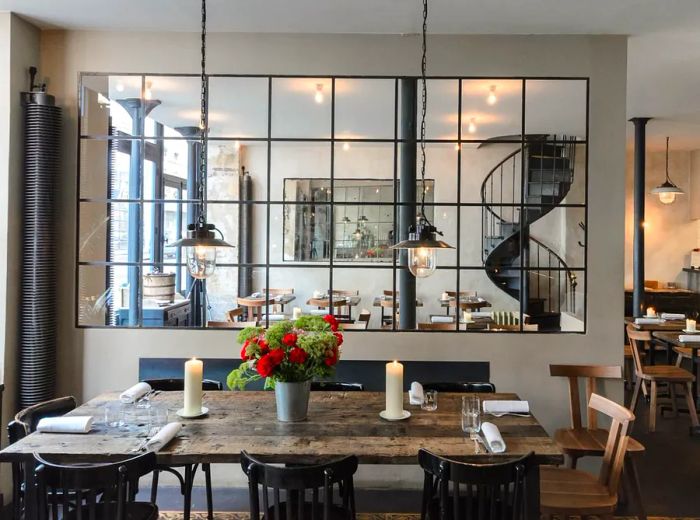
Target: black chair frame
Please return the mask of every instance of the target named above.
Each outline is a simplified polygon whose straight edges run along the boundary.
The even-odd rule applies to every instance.
[[[339,382],[323,381],[312,381],[310,391],[341,391],[345,392],[358,391],[364,391],[364,385],[360,383]]]
[[[496,388],[494,384],[489,382],[427,382],[422,384],[424,390],[434,390],[439,392],[454,393],[496,393]]]

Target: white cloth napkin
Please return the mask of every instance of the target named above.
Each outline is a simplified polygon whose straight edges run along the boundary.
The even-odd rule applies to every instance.
[[[488,414],[515,413],[530,413],[529,405],[528,401],[508,400],[483,400],[483,411]]]
[[[473,312],[472,313],[472,317],[475,318],[491,318],[493,312],[489,311],[475,311]]]
[[[497,426],[490,422],[484,422],[481,426],[482,432],[490,450],[494,453],[503,453],[506,449],[506,445]]]
[[[120,398],[121,402],[126,404],[133,403],[137,401],[142,397],[147,394],[152,390],[151,386],[144,382],[140,382],[121,393]]]
[[[179,433],[182,428],[182,424],[177,422],[171,422],[160,429],[157,434],[150,439],[146,444],[146,450],[151,451],[158,451],[167,445]]]
[[[288,318],[283,314],[270,314],[269,317],[269,321],[283,321]],[[267,315],[263,315],[261,319],[261,321],[265,321]]]
[[[684,314],[676,313],[661,313],[661,318],[667,320],[682,320],[686,319]]]
[[[431,323],[454,323],[454,317],[450,316],[431,316]]]
[[[635,324],[638,325],[647,325],[660,324],[664,322],[665,321],[661,318],[635,318]]]
[[[45,433],[78,433],[82,434],[87,433],[91,430],[93,421],[93,416],[66,416],[64,417],[60,417],[42,418],[37,425],[37,431]]]
[[[411,405],[422,405],[424,398],[424,391],[421,383],[413,381],[409,390],[409,401]]]
[[[329,311],[322,309],[312,309],[307,312],[311,315],[320,316],[324,316],[329,313],[327,312]]]
[[[683,335],[679,335],[679,341],[683,343],[695,343],[700,342],[700,335],[695,335],[681,334]]]
[[[258,292],[255,292],[251,294],[252,299],[253,298],[260,298],[262,297],[262,293]]]

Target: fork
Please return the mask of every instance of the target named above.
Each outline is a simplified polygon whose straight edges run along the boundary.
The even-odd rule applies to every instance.
[[[145,439],[136,447],[130,450],[132,452],[137,452],[144,451],[146,448],[149,441],[157,434],[160,429],[159,427],[152,427],[149,431]]]

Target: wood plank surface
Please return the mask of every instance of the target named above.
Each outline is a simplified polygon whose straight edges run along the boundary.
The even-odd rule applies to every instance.
[[[651,334],[655,338],[678,347],[686,347],[692,349],[700,349],[700,342],[681,342],[679,339],[680,335],[686,333],[656,331]]]
[[[187,420],[179,419],[174,412],[182,406],[182,392],[161,393],[153,398],[153,403],[164,402],[168,407],[170,420],[181,420],[184,426],[178,437],[157,454],[160,463],[234,463],[239,461],[240,450],[245,450],[267,461],[310,463],[329,458],[355,454],[363,464],[416,464],[418,449],[425,448],[447,457],[475,462],[494,462],[535,451],[538,462],[544,464],[563,464],[563,454],[534,417],[483,417],[498,426],[507,445],[506,454],[489,455],[461,432],[461,394],[440,393],[437,412],[426,412],[405,402],[405,407],[413,415],[406,421],[389,422],[382,419],[377,415],[384,407],[385,394],[374,392],[312,392],[307,422],[283,423],[276,420],[274,392],[204,392],[204,404],[211,410],[206,417]],[[92,415],[96,418],[93,431],[87,435],[35,433],[0,452],[0,462],[27,460],[35,451],[67,462],[117,460],[135,455],[130,451],[142,442],[146,428],[119,429],[106,426],[103,421],[105,403],[118,399],[117,392],[99,396],[73,411],[70,415]],[[518,399],[517,394],[489,394],[488,399]]]
[[[635,319],[631,317],[625,317],[625,325],[632,325],[636,329],[642,331],[681,331],[685,326],[685,320],[668,320],[662,323],[650,324],[641,324],[639,325],[635,324]]]

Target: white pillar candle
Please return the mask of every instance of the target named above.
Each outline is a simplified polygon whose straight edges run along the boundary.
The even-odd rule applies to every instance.
[[[193,358],[185,363],[184,388],[184,411],[185,415],[197,415],[201,413],[202,403],[202,390],[203,368],[203,361]]]
[[[293,319],[296,320],[302,315],[302,309],[299,307],[294,307],[293,310]]]
[[[393,418],[400,418],[403,414],[403,365],[396,360],[386,364],[386,412],[388,417]]]
[[[448,300],[449,298],[449,294],[447,292],[443,292],[441,296],[441,299],[444,300]]]
[[[686,331],[689,331],[694,332],[696,329],[696,320],[692,319],[686,319]]]
[[[656,315],[656,311],[654,307],[648,307],[646,311],[647,316],[650,317],[655,317]]]
[[[464,311],[463,314],[463,319],[465,323],[468,323],[472,321],[472,316],[471,312],[467,311]]]

